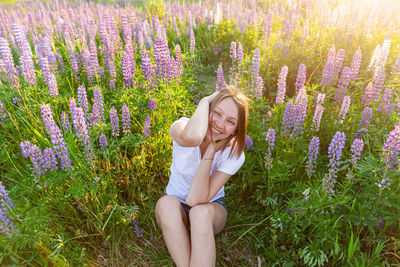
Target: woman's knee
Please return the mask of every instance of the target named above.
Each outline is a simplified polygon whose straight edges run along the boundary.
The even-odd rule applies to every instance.
[[[203,204],[192,207],[190,210],[189,215],[192,231],[194,227],[195,228],[199,230],[203,230],[208,231],[211,226],[212,229],[214,212],[214,207],[210,204]]]
[[[166,195],[164,196],[163,196],[157,201],[155,209],[156,219],[158,224],[161,225],[161,223],[165,225],[166,224],[175,224],[177,219],[181,218],[181,205],[177,197],[170,195]]]

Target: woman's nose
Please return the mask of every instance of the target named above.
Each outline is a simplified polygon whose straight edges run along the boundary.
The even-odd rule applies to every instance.
[[[217,118],[215,121],[216,126],[221,129],[222,129],[224,125],[223,124],[223,119],[221,118]]]

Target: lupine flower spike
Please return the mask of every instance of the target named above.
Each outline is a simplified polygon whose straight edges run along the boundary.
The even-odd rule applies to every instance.
[[[15,208],[15,206],[8,194],[8,193],[4,185],[3,185],[1,181],[0,182],[0,231],[7,236],[11,236],[18,232],[14,224],[14,222],[9,216],[10,210]]]
[[[346,135],[342,132],[338,131],[334,136],[329,146],[328,151],[328,156],[330,160],[329,163],[329,172],[324,176],[323,181],[323,186],[322,184],[323,189],[327,194],[332,195],[334,192],[334,186],[335,186],[339,163],[339,161],[342,155],[342,151],[345,145]]]
[[[314,172],[315,172],[316,162],[318,156],[319,150],[319,143],[320,145],[319,137],[315,136],[311,139],[309,146],[308,161],[306,167],[306,171],[308,176],[311,177]]]
[[[364,146],[364,141],[361,139],[355,139],[351,147],[351,163],[354,165],[356,165],[358,160],[361,158],[361,154]]]
[[[105,150],[108,144],[107,143],[107,139],[105,135],[103,134],[101,134],[99,138],[99,144],[101,149],[104,150]]]
[[[120,136],[119,135],[119,121],[116,109],[113,107],[111,107],[110,112],[110,118],[112,130],[112,135],[116,137]]]
[[[272,167],[273,162],[272,153],[274,147],[275,137],[275,130],[271,128],[267,132],[265,140],[267,141],[268,145],[268,146],[267,150],[265,154],[264,161],[266,169],[271,169]]]
[[[129,134],[130,132],[130,112],[128,106],[125,104],[123,104],[122,109],[122,117],[123,133],[125,134]]]
[[[143,134],[145,137],[149,137],[151,133],[150,134],[151,120],[149,115],[147,115],[144,120],[144,123]]]
[[[288,68],[287,66],[283,66],[281,70],[278,81],[278,90],[276,100],[276,104],[279,104],[284,102],[284,99],[286,91],[286,79],[288,72]]]

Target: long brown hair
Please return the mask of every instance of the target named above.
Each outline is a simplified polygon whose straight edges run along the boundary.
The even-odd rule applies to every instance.
[[[233,137],[233,142],[230,154],[231,157],[233,153],[238,159],[244,150],[246,137],[247,128],[248,108],[248,98],[240,91],[233,86],[232,85],[228,85],[217,94],[212,100],[209,107],[210,112],[214,110],[217,104],[221,102],[224,99],[229,97],[233,99],[237,107],[238,111],[238,118],[237,127],[235,133],[229,138],[232,139]]]

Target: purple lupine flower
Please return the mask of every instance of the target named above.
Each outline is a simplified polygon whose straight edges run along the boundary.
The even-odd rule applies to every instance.
[[[300,64],[298,70],[298,72],[295,85],[296,90],[296,94],[304,85],[306,81],[306,66],[304,64]]]
[[[390,177],[386,176],[383,176],[385,177],[380,180],[378,180],[375,184],[380,190],[384,190],[385,189],[391,185],[392,179]]]
[[[53,149],[48,147],[49,148],[45,148],[42,155],[41,165],[42,171],[43,173],[48,171],[52,171],[58,168],[57,165],[57,160],[55,155]]]
[[[274,148],[274,146],[275,138],[276,134],[274,129],[270,128],[271,129],[268,129],[265,140],[268,144],[267,152],[265,154],[264,161],[266,169],[271,169],[272,167],[273,160],[272,156],[272,152]]]
[[[241,63],[242,65],[243,55],[243,48],[241,43],[239,42],[237,50],[237,54],[235,55],[237,55],[236,60],[238,66],[240,69]]]
[[[142,238],[143,236],[143,229],[142,229],[138,227],[138,223],[137,220],[133,220],[134,229],[136,234],[137,238]]]
[[[101,134],[99,138],[100,149],[101,148],[103,150],[105,150],[108,144],[107,143],[107,139],[105,135],[103,134]]]
[[[278,90],[276,100],[276,104],[280,104],[284,102],[284,99],[286,91],[286,79],[288,72],[288,66],[284,66],[281,70],[278,81]]]
[[[152,98],[150,98],[148,102],[148,107],[150,112],[151,111],[156,110],[157,108],[155,100]]]
[[[55,55],[52,49],[51,44],[49,38],[46,36],[40,40],[40,42],[37,47],[41,48],[38,54],[37,53],[38,58],[42,57],[46,57],[48,61],[50,68],[52,72],[56,71],[57,67],[57,60],[60,65],[62,70],[64,68],[62,56],[59,54]]]
[[[245,144],[248,149],[252,147],[253,146],[253,142],[250,136],[246,135]]]
[[[269,14],[264,22],[263,39],[264,39],[266,44],[268,44],[268,41],[271,33],[272,21],[272,16],[273,15]]]
[[[79,103],[81,108],[83,109],[86,118],[90,117],[89,116],[89,105],[87,97],[86,89],[84,85],[80,86],[79,86],[77,90],[78,100]]]
[[[129,134],[130,132],[130,112],[128,106],[125,104],[123,104],[122,109],[122,117],[123,133],[125,134]]]
[[[151,120],[149,115],[146,115],[145,119],[144,120],[143,134],[145,137],[149,137],[151,133],[150,134]]]
[[[354,139],[351,148],[351,163],[354,165],[356,165],[357,161],[361,158],[361,153],[363,149],[364,145],[364,141],[361,139]]]
[[[351,69],[348,67],[344,67],[342,72],[341,77],[338,84],[338,89],[337,89],[335,94],[335,98],[338,103],[342,102],[344,97],[345,96],[348,85],[351,78]]]
[[[352,81],[354,81],[356,78],[359,72],[359,70],[361,66],[362,54],[360,48],[358,48],[358,49],[354,55],[352,61],[350,69],[351,68],[350,74],[351,72],[350,79]]]
[[[0,120],[1,122],[5,122],[6,118],[7,118],[7,114],[4,108],[3,102],[0,101]]]
[[[6,72],[7,70],[7,76],[10,83],[14,88],[16,90],[20,88],[19,79],[19,75],[17,70],[15,67],[12,55],[12,53],[7,40],[1,37],[0,38],[0,54],[2,58],[2,61],[5,66]]]
[[[51,109],[49,105],[42,105],[41,108],[42,119],[46,127],[48,135],[51,139],[51,143],[53,144],[53,148],[57,156],[60,160],[62,170],[66,170],[71,168],[71,161],[69,157],[68,150],[64,141],[62,133],[59,127],[55,123],[53,118]]]
[[[55,76],[50,70],[50,69],[47,58],[43,57],[39,58],[39,64],[41,68],[43,77],[45,82],[47,85],[49,89],[49,93],[50,97],[54,97],[59,95],[57,83]]]
[[[299,91],[295,101],[296,109],[296,114],[295,123],[293,128],[293,132],[292,136],[295,137],[301,135],[303,131],[303,127],[307,112],[308,102],[308,100],[305,87],[302,87]]]
[[[181,49],[178,43],[175,47],[175,58],[177,65],[177,78],[181,78],[183,74],[183,70],[182,55]]]
[[[341,124],[343,123],[346,116],[349,110],[351,104],[351,100],[350,96],[345,96],[343,99],[342,105],[338,116],[338,123]]]
[[[259,71],[260,63],[260,53],[259,49],[255,49],[252,61],[251,77],[252,81],[252,88],[255,88]]]
[[[104,107],[102,95],[99,87],[97,86],[96,85],[93,91],[94,99],[93,110],[93,114],[95,118],[95,121],[100,123],[104,121]]]
[[[92,165],[93,163],[93,159],[94,155],[93,153],[93,149],[88,132],[88,129],[85,116],[82,108],[80,107],[76,107],[71,109],[72,119],[73,117],[73,122],[76,134],[76,136],[83,146],[84,148],[84,152],[87,162]]]
[[[385,80],[385,71],[383,67],[379,67],[381,68],[377,68],[374,76],[373,95],[373,100],[376,102],[378,102],[380,96]]]
[[[374,228],[378,230],[382,230],[384,227],[385,223],[383,218],[379,218],[378,220],[378,224],[373,226],[375,227]]]
[[[292,100],[289,100],[286,106],[283,119],[281,128],[282,136],[290,136],[292,139],[302,134],[304,121],[306,116],[308,102],[306,92],[304,86],[300,91],[297,96],[294,105]]]
[[[225,79],[224,81],[224,76],[223,72],[222,63],[220,63],[218,68],[217,71],[217,78],[216,91],[219,91],[225,88],[226,86]]]
[[[18,24],[14,23],[12,26],[12,30],[14,34],[16,43],[17,43],[17,47],[20,53],[22,54],[24,50],[30,49],[29,44],[26,38],[24,30],[22,26]]]
[[[234,63],[235,62],[236,62],[237,55],[236,52],[237,52],[236,49],[236,42],[232,41],[230,47],[230,57]]]
[[[92,69],[91,71],[93,74],[97,74],[99,66],[97,51],[95,39],[94,35],[91,39],[90,37],[89,46],[89,50],[90,54],[89,58],[89,62]]]
[[[366,106],[370,104],[373,101],[374,97],[374,92],[373,83],[371,82],[370,81],[366,88],[364,92],[364,94],[361,103]]]
[[[396,58],[394,63],[393,64],[391,72],[392,75],[396,75],[400,73],[400,56],[399,54]]]
[[[385,65],[387,60],[388,55],[390,50],[391,40],[384,40],[384,41],[381,46],[379,43],[374,50],[370,63],[367,70],[369,71],[373,70],[375,71],[379,68],[384,68]]]
[[[325,94],[319,93],[317,97],[316,103],[318,106],[318,104],[322,105],[324,101],[325,98]]]
[[[336,51],[334,46],[332,46],[328,54],[326,63],[323,70],[323,76],[321,81],[321,85],[324,86],[329,86],[331,83],[333,76],[334,76],[335,66]]]
[[[336,181],[337,174],[336,176],[336,174],[338,170],[339,161],[342,155],[342,151],[345,145],[346,136],[343,132],[337,131],[334,136],[329,146],[328,151],[328,156],[330,160],[329,165],[329,170],[328,174],[325,174],[322,187],[325,192],[330,195],[334,193],[334,188]]]
[[[190,29],[190,53],[193,54],[194,54],[195,44],[195,37],[194,32],[192,26]]]
[[[164,29],[162,29],[158,34],[156,40],[156,42],[154,50],[154,57],[156,65],[156,69],[155,70],[156,76],[163,79],[166,78],[168,70],[168,65],[170,57],[170,52],[168,46],[166,35],[166,33]]]
[[[125,45],[124,51],[123,54],[121,61],[121,65],[122,69],[124,83],[125,87],[130,88],[134,87],[133,86],[133,76],[135,72],[135,63],[133,53],[133,49],[131,45]]]
[[[15,36],[15,39],[18,45],[21,54],[20,59],[20,68],[22,75],[27,83],[31,85],[36,85],[36,78],[34,65],[32,57],[32,53],[29,44],[27,40],[23,29],[21,25],[17,24],[13,24],[12,28]]]
[[[78,77],[79,72],[78,55],[75,53],[73,48],[72,47],[71,41],[67,41],[67,46],[70,48],[67,48],[68,55],[70,63],[70,65],[73,71],[75,79],[79,81],[79,75]]]
[[[360,129],[357,131],[356,132],[353,136],[353,142],[356,139],[361,139],[363,136],[368,134],[368,130],[364,128]]]
[[[315,136],[311,139],[309,146],[308,161],[306,167],[306,171],[308,176],[311,177],[314,172],[315,172],[316,162],[317,156],[318,158],[319,148],[320,142],[319,137]]]
[[[384,146],[382,149],[382,155],[383,153],[382,161],[386,164],[387,168],[389,168],[394,169],[399,160],[398,161],[398,157],[400,153],[400,125],[396,125],[395,129],[390,132],[388,137],[386,139],[386,143],[385,141]]]
[[[361,125],[367,128],[370,123],[370,121],[372,117],[373,109],[369,107],[365,107],[363,113],[363,114],[360,121],[360,125]]]
[[[62,112],[61,113],[60,118],[61,122],[61,126],[64,130],[64,132],[68,133],[70,131],[71,127],[71,123],[69,121],[67,113],[64,111]]]
[[[76,112],[77,106],[76,102],[74,98],[71,98],[69,103],[71,115],[73,120],[76,120],[77,117],[77,113]]]
[[[382,103],[380,103],[378,107],[378,111],[390,115],[388,114],[392,114],[395,108],[395,104],[391,103],[392,95],[392,90],[388,88],[386,88],[382,97]]]
[[[110,81],[110,89],[114,90],[115,88],[115,84],[117,76],[115,68],[115,64],[114,61],[110,60],[109,59],[108,69],[109,67]]]
[[[337,79],[338,81],[340,71],[342,68],[343,63],[345,56],[345,50],[343,49],[339,49],[336,54],[335,60],[335,64],[333,76],[333,84],[331,85],[336,85]]]
[[[0,231],[4,234],[10,237],[10,236],[14,235],[11,233],[19,231],[16,228],[12,219],[8,218],[9,210],[15,208],[15,206],[8,194],[8,193],[5,187],[0,180],[0,220],[1,222],[0,227]]]
[[[397,112],[400,117],[400,100],[399,98],[397,105]],[[0,119],[1,117],[1,106],[0,108]]]
[[[281,127],[282,136],[290,136],[292,130],[294,126],[296,115],[296,106],[294,105],[292,100],[289,100],[286,105],[284,115],[282,122]]]
[[[0,59],[0,78],[1,78],[5,77],[6,71],[5,65],[2,59]]]
[[[22,152],[24,158],[28,158],[29,156],[29,152],[32,146],[31,142],[27,141],[24,141],[20,143],[21,152]]]
[[[89,62],[90,60],[90,56],[89,52],[85,46],[82,50],[82,54],[81,59],[83,68],[86,73],[86,75],[89,85],[93,85],[94,82],[93,77],[93,69]]]
[[[255,95],[256,99],[260,100],[263,94],[263,89],[264,87],[262,78],[259,76],[257,79],[257,86],[255,88]]]
[[[73,124],[75,129],[76,135],[77,138],[85,145],[88,143],[89,139],[88,130],[83,110],[81,107],[77,107],[72,111],[71,109],[71,114],[73,113],[72,117],[73,119]]]
[[[312,131],[319,131],[321,120],[324,111],[324,107],[322,105],[318,104],[316,106],[315,114],[314,112],[313,120],[311,128]]]
[[[142,59],[142,69],[144,77],[148,82],[152,83],[154,80],[155,71],[147,52],[145,48],[141,51]]]
[[[42,170],[42,165],[41,163],[43,159],[43,155],[41,150],[37,145],[33,144],[30,148],[29,152],[28,152],[33,165],[35,170],[36,174],[40,176],[40,175],[44,173],[43,168]]]
[[[13,104],[18,104],[19,106],[19,103],[17,103],[22,101],[22,99],[17,97],[13,97],[12,100]]]
[[[110,112],[110,118],[112,129],[112,135],[116,137],[120,136],[119,135],[119,121],[117,113],[117,110],[113,107],[111,107]]]
[[[217,45],[216,44],[215,53],[216,54],[217,54],[221,52],[222,52],[222,48],[221,48]]]

